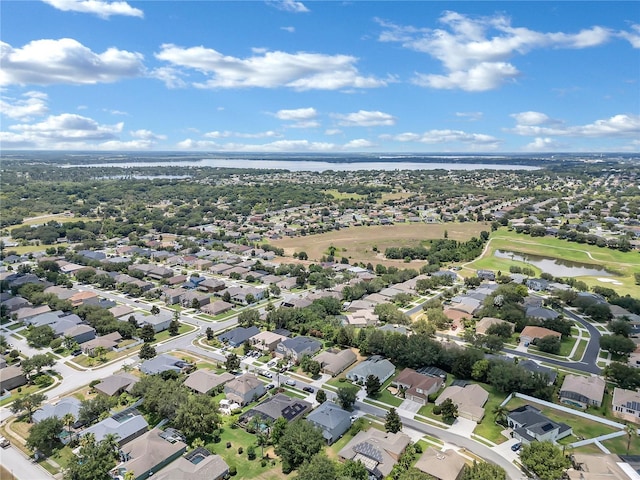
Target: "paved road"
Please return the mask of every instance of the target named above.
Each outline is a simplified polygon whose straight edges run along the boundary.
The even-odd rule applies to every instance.
[[[488,461],[504,468],[507,473],[508,478],[512,480],[518,480],[526,478],[520,470],[511,462],[489,447],[470,438],[420,422],[408,417],[404,416],[400,409],[398,412],[401,417],[403,425],[419,432],[436,437],[448,443],[464,448],[469,451]],[[356,409],[363,412],[374,415],[382,419],[387,413],[385,409],[360,401],[356,401]]]
[[[568,309],[563,308],[563,314],[567,317],[579,323],[588,330],[590,337],[588,345],[584,353],[581,363],[583,363],[594,366],[597,370],[592,371],[591,373],[600,373],[600,370],[597,366],[597,362],[599,354],[599,349],[601,333],[595,326],[580,316]]]
[[[0,463],[14,476],[12,477],[18,480],[50,480],[53,478],[45,469],[34,463],[29,459],[18,449],[12,446],[5,449],[0,449]]]

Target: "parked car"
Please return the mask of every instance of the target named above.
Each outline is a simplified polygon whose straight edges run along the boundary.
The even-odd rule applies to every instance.
[[[511,446],[511,450],[515,452],[519,451],[522,445],[520,442],[517,443]]]
[[[314,389],[313,388],[309,386],[305,386],[303,389],[303,391],[310,393],[313,393],[314,391]]]
[[[10,445],[10,441],[6,438],[4,436],[0,436],[0,447],[5,448],[9,447]]]
[[[268,384],[266,387],[267,390],[270,390],[276,387],[275,386],[274,384]]]
[[[296,385],[296,381],[292,379],[287,379],[286,384],[287,385],[291,386],[295,386]]]

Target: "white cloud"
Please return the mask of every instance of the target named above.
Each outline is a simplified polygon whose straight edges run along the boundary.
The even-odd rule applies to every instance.
[[[7,117],[27,121],[35,117],[46,115],[48,111],[47,103],[48,97],[46,93],[34,91],[30,91],[23,94],[21,99],[16,99],[7,97],[0,99],[0,112]]]
[[[378,111],[370,111],[360,110],[357,112],[346,114],[334,114],[333,117],[338,119],[338,122],[340,126],[356,127],[387,126],[391,126],[395,124],[396,118],[389,114]]]
[[[483,117],[483,112],[456,112],[454,116],[459,117],[465,119],[469,121],[477,121],[482,119]]]
[[[552,119],[545,114],[540,112],[532,111],[526,111],[509,115],[516,120],[519,125],[531,125],[554,124],[559,123],[559,121]]]
[[[385,86],[387,81],[360,75],[355,65],[357,58],[346,55],[330,55],[303,52],[293,53],[278,51],[262,51],[246,58],[227,56],[215,50],[201,46],[185,48],[170,44],[164,44],[155,56],[159,59],[170,63],[172,70],[159,70],[157,77],[174,87],[180,74],[176,68],[191,69],[207,76],[205,82],[192,82],[193,86],[199,88],[275,88],[284,87],[299,90],[333,90],[349,88],[371,88]]]
[[[160,135],[156,134],[149,130],[145,129],[139,129],[141,130],[131,131],[130,136],[136,139],[145,140],[147,141],[166,140],[166,135]]]
[[[633,48],[640,48],[640,24],[635,24],[631,26],[631,31],[621,31],[618,35],[629,41]]]
[[[523,147],[523,150],[528,151],[540,152],[541,151],[556,151],[564,149],[567,146],[550,138],[544,138],[538,137],[532,142]]]
[[[2,67],[0,74],[0,85],[24,84],[34,84],[45,85],[62,83],[75,84],[91,84],[117,81],[122,78],[141,76],[144,72],[143,57],[140,53],[131,52],[110,48],[100,54],[95,53],[74,39],[64,38],[57,40],[47,39],[35,40],[20,48],[14,48],[5,42],[0,42],[0,60]]]
[[[343,144],[324,142],[311,141],[306,139],[300,140],[280,140],[268,143],[258,144],[230,143],[219,143],[209,140],[197,140],[189,138],[175,144],[177,148],[183,150],[209,150],[233,152],[335,152],[349,151],[356,149],[369,149],[377,145],[365,139],[355,139]]]
[[[276,112],[275,116],[279,119],[288,121],[292,120],[296,121],[309,120],[317,117],[317,111],[312,107],[306,107],[308,108],[288,109],[283,109]]]
[[[144,14],[142,10],[131,7],[126,1],[114,1],[110,2],[101,0],[41,0],[61,11],[69,11],[94,14],[102,18],[108,19],[112,15],[134,16],[135,17],[143,18]]]
[[[273,131],[269,131],[253,133],[245,133],[229,131],[213,131],[204,134],[203,136],[207,138],[228,138],[232,137],[241,138],[262,138],[279,137],[282,135],[277,132]]]
[[[280,10],[295,13],[304,13],[309,12],[309,9],[301,2],[293,0],[271,0],[266,3]]]
[[[402,142],[416,142],[428,144],[443,144],[460,143],[478,148],[487,149],[495,149],[503,142],[495,137],[489,135],[476,133],[469,133],[462,131],[445,129],[443,130],[431,130],[420,134],[408,132],[395,135],[384,135],[380,138]]]
[[[343,133],[342,130],[333,128],[335,129],[328,129],[324,131],[325,135],[338,135],[342,133]]]
[[[286,31],[290,33],[294,33],[295,31],[295,27],[291,26],[284,26],[279,28],[282,28],[280,29]]]
[[[376,147],[377,145],[374,143],[368,140],[364,139],[355,139],[348,142],[344,145],[345,148],[352,149],[360,149]]]
[[[129,116],[129,113],[127,112],[113,109],[111,110],[107,109],[103,110],[113,115],[122,116]]]
[[[534,49],[545,48],[567,48],[576,49],[592,47],[603,44],[614,35],[607,29],[597,26],[574,33],[554,32],[548,33],[535,31],[524,27],[513,27],[509,18],[501,15],[474,18],[455,12],[447,11],[439,19],[443,27],[435,29],[396,25],[382,20],[377,21],[383,28],[378,40],[385,42],[401,42],[404,47],[420,52],[426,53],[441,62],[446,72],[445,74],[432,74],[416,73],[414,84],[439,89],[460,89],[468,91],[484,91],[497,88],[506,81],[513,79],[520,75],[519,70],[509,60],[517,55],[523,55]]]
[[[625,137],[636,138],[640,136],[640,115],[635,115],[619,114],[609,118],[598,120],[590,124],[574,126],[567,126],[557,121],[553,124],[534,124],[520,123],[508,131],[522,136],[543,137],[552,137],[556,136],[565,137],[602,138],[618,138]],[[518,114],[511,115],[518,120]]]

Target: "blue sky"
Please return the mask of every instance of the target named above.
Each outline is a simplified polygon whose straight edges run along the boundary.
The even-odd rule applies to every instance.
[[[418,152],[531,153],[540,152],[639,152],[640,144],[640,2],[432,2],[204,1],[3,0],[1,4],[0,137],[1,149],[251,152]]]

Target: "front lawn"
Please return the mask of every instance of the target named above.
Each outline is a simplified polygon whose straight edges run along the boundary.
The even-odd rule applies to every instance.
[[[474,430],[475,434],[498,444],[502,443],[508,439],[501,434],[505,427],[496,423],[495,420],[494,409],[502,403],[506,399],[507,395],[499,391],[493,387],[486,384],[481,384],[483,388],[489,392],[489,398],[484,407],[485,411],[485,414],[482,420]]]

